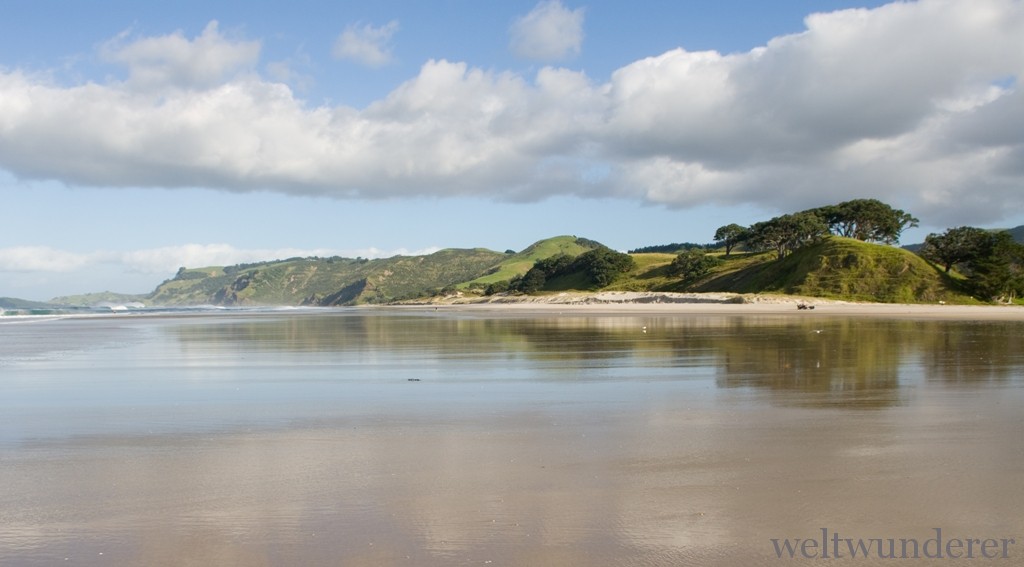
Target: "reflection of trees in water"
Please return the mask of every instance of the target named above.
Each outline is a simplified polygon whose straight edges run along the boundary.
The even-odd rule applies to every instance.
[[[815,394],[801,397],[783,396],[784,401],[801,405],[824,406],[888,406],[899,402],[899,372],[902,356],[914,340],[913,323],[904,321],[886,322],[855,320],[808,319],[768,329],[751,329],[720,341],[716,383],[722,388],[753,387],[766,389],[783,394]]]
[[[934,324],[925,337],[922,362],[928,380],[954,384],[966,384],[1009,381],[1019,371],[1024,360],[1024,326],[1018,322],[940,322]]]
[[[522,360],[545,364],[557,361],[560,367],[641,366],[705,369],[721,388],[751,387],[775,392],[783,403],[817,406],[888,406],[899,402],[900,375],[918,364],[928,380],[961,383],[1008,379],[1023,361],[1022,323],[917,321],[739,316],[657,316],[583,317],[572,315],[490,317],[350,312],[257,317],[172,327],[185,351],[212,352],[266,351],[288,353],[374,353],[376,358],[411,361],[428,357],[436,361],[478,359],[511,366]]]
[[[510,354],[523,354],[540,359],[617,358],[643,347],[635,342],[646,319],[628,318],[599,319],[586,317],[558,318],[531,318],[509,317],[489,318],[378,314],[341,313],[337,314],[307,314],[283,317],[276,316],[171,327],[180,342],[196,348],[227,351],[250,350],[292,351],[299,352],[379,350],[396,352],[432,351],[451,356],[468,356],[475,353],[491,356],[506,350]]]

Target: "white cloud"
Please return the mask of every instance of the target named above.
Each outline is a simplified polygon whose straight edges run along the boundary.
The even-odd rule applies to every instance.
[[[274,81],[286,84],[300,92],[304,92],[315,84],[316,80],[312,73],[315,68],[314,62],[304,48],[300,47],[288,57],[267,62],[264,67],[267,76]]]
[[[133,39],[127,31],[100,47],[101,56],[107,60],[125,65],[129,70],[129,84],[137,88],[150,89],[173,87],[203,88],[218,84],[236,73],[251,69],[257,62],[261,47],[259,41],[234,41],[221,35],[216,21],[211,21],[199,36],[189,41],[180,30],[170,35],[149,38]]]
[[[0,248],[0,272],[69,272],[86,266],[90,261],[89,255],[70,252],[43,246],[20,246],[18,247]]]
[[[370,24],[359,25],[353,24],[346,27],[336,40],[332,50],[333,56],[340,59],[348,59],[370,67],[380,67],[388,64],[393,61],[390,42],[394,34],[399,28],[398,22],[393,20],[384,25],[377,27]]]
[[[284,85],[253,74],[252,43],[222,37],[213,25],[192,41],[176,35],[117,43],[132,71],[131,80],[63,86],[17,70],[0,70],[0,167],[22,178],[55,179],[78,186],[204,187],[234,191],[264,190],[341,198],[478,195],[504,200],[529,200],[557,194],[627,197],[672,206],[747,204],[790,211],[856,197],[879,197],[931,223],[981,224],[1024,213],[1024,95],[1020,82],[1024,74],[1024,3],[1012,0],[923,0],[809,16],[805,32],[778,38],[748,53],[670,51],[625,65],[602,83],[574,70],[543,67],[534,76],[478,69],[461,62],[432,60],[386,96],[364,108],[309,106]],[[145,75],[184,87],[153,92],[136,87]],[[193,64],[168,62],[202,60],[206,50],[219,62],[197,76]]]
[[[584,18],[584,8],[570,10],[563,6],[559,0],[544,0],[536,5],[528,14],[516,20],[510,28],[510,49],[516,56],[528,59],[542,61],[557,61],[580,54],[584,34],[583,28]]]

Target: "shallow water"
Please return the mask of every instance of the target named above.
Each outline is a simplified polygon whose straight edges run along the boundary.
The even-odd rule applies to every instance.
[[[945,538],[1016,538],[999,564],[1024,566],[1024,322],[960,322],[758,316],[508,316],[357,310],[323,312],[194,314],[174,317],[107,316],[0,323],[0,565],[210,565],[737,565],[817,564],[822,558],[778,558],[771,539],[820,537],[823,528],[844,538],[930,538],[938,527]],[[830,561],[863,566],[893,562],[872,557]],[[974,564],[985,559],[946,560],[943,565]]]

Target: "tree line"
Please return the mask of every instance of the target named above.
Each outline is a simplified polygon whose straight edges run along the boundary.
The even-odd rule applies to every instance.
[[[1008,231],[993,231],[967,226],[947,229],[943,234],[929,234],[918,254],[943,267],[947,274],[954,269],[966,277],[964,284],[967,291],[979,298],[997,301],[1012,301],[1024,293],[1024,246],[1014,240]]]
[[[876,243],[897,244],[903,231],[918,226],[919,220],[903,210],[896,209],[876,199],[858,199],[836,204],[783,215],[745,227],[734,223],[718,228],[714,236],[715,242],[726,250],[726,257],[737,247],[756,252],[773,250],[781,260],[793,251],[830,234]]]
[[[784,215],[746,227],[736,224],[723,225],[715,232],[714,241],[729,256],[736,247],[753,252],[774,251],[779,259],[830,234],[894,246],[905,229],[918,226],[919,220],[910,214],[875,199],[858,199]],[[966,278],[959,285],[968,293],[985,300],[1010,301],[1024,293],[1024,246],[1016,242],[1009,233],[965,226],[947,229],[943,234],[929,234],[918,254],[928,260],[943,267],[947,274],[954,269]],[[713,264],[699,259],[691,251],[679,255],[673,263],[674,269],[691,277],[709,271]]]

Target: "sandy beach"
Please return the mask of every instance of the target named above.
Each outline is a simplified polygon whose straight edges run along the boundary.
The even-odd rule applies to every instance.
[[[457,309],[472,312],[505,313],[652,314],[777,315],[790,315],[803,317],[826,316],[843,316],[901,318],[911,319],[1003,321],[1024,320],[1024,307],[1007,305],[896,304],[855,302],[781,295],[712,293],[632,292],[564,292],[550,295],[481,297],[457,295],[420,302],[410,302],[397,304],[405,308],[442,309]]]
[[[932,538],[1013,540],[1000,564],[1021,565],[1024,451],[1020,308],[851,304],[814,301],[815,310],[797,309],[799,299],[663,296],[616,294],[532,296],[529,301],[293,310],[248,310],[170,315],[113,314],[0,325],[0,362],[4,388],[0,409],[0,565],[510,565],[698,565],[742,567],[817,563],[820,558],[789,557],[772,542],[840,533],[843,538]],[[834,565],[889,566],[890,558],[848,556]],[[944,565],[971,565],[979,561],[943,561]]]

